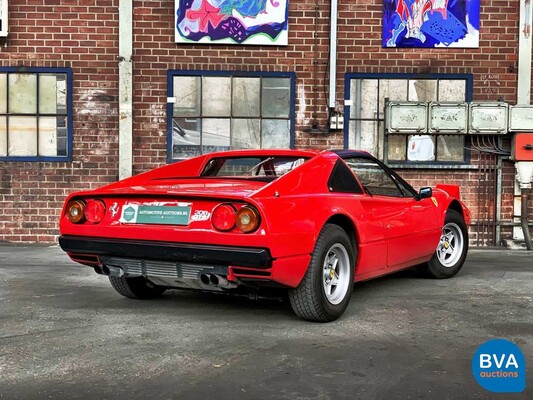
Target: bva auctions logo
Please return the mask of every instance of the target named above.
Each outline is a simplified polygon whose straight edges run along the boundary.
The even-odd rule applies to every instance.
[[[513,393],[525,391],[526,381],[526,365],[524,355],[517,345],[505,339],[493,339],[481,345],[476,351],[472,360],[472,368],[473,374],[477,382],[485,389],[492,392],[501,393]]]

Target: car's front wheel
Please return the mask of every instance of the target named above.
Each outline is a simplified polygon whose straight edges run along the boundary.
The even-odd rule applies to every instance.
[[[109,276],[109,279],[112,286],[118,293],[126,297],[136,299],[151,299],[160,297],[166,289],[165,287],[157,286],[153,284],[144,277],[117,277]]]
[[[468,231],[463,218],[457,211],[450,209],[447,213],[440,240],[434,255],[425,267],[425,272],[431,277],[440,279],[453,277],[460,271],[466,259],[468,248]]]
[[[302,319],[319,322],[328,322],[339,318],[345,311],[349,303],[353,290],[355,258],[351,242],[345,231],[337,225],[326,224],[319,235],[307,272],[299,286],[289,291],[289,299],[294,312]]]

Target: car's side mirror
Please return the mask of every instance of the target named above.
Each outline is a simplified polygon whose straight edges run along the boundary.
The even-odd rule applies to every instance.
[[[420,189],[418,195],[418,200],[419,200],[432,197],[432,188],[430,187],[424,187]]]

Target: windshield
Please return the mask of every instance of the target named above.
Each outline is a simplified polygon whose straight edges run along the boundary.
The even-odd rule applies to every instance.
[[[301,157],[273,156],[268,156],[260,157],[255,156],[251,157],[214,158],[210,160],[200,175],[206,177],[240,177],[245,178],[268,177],[273,178],[278,177],[290,171],[303,163],[308,159]]]

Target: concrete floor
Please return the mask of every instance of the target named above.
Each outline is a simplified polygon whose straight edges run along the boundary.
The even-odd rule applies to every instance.
[[[208,294],[170,291],[161,300],[139,301],[123,298],[112,289],[107,279],[71,262],[58,247],[0,245],[0,399],[368,399],[533,399],[533,252],[499,250],[471,251],[462,272],[452,280],[427,280],[407,272],[356,285],[350,306],[342,319],[327,325],[301,321],[294,316],[288,304],[272,300],[253,301],[241,298]],[[476,383],[471,372],[472,355],[481,343],[496,337],[512,340],[520,347],[528,361],[527,384],[525,393],[500,395],[487,392]]]

